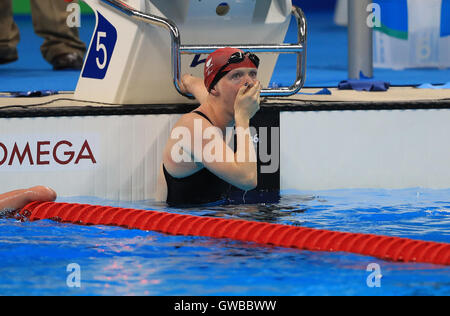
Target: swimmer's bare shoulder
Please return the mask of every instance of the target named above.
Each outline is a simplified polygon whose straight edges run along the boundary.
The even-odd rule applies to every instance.
[[[201,120],[201,127],[202,131],[206,128],[213,126],[209,121],[195,113],[190,112],[180,117],[180,118],[174,126],[171,132],[168,140],[164,149],[163,160],[164,163],[169,164],[172,162],[172,152],[174,144],[180,143],[180,138],[182,137],[191,136],[191,141],[189,145],[185,147],[193,148],[194,143],[195,121],[197,120]],[[186,132],[189,131],[189,134]]]
[[[178,128],[180,128],[180,133],[182,128],[186,128],[191,136],[193,136],[194,124],[194,120],[199,118],[203,119],[193,112],[182,115],[174,126],[172,130],[163,152],[163,159],[159,167],[158,174],[156,196],[156,201],[161,202],[165,201],[167,197],[167,184],[165,178],[163,169],[163,165],[172,172],[181,170],[181,172],[189,169],[196,168],[195,163],[191,162],[185,162],[175,163],[172,158],[172,152],[174,147],[176,143],[180,142],[180,139],[176,137],[177,133],[172,133]],[[204,120],[202,126],[206,127],[211,125],[209,121]],[[193,140],[192,138],[190,146],[193,146]],[[180,148],[179,150],[185,150]],[[186,153],[189,155],[191,153]]]

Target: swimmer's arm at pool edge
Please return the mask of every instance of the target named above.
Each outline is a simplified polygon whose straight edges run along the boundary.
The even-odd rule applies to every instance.
[[[208,95],[208,92],[206,88],[202,79],[188,74],[184,74],[182,78],[181,83],[181,91],[192,94],[199,103],[199,104],[203,104],[206,100]]]
[[[34,201],[39,201],[46,202],[55,200],[57,196],[56,192],[49,188],[42,186],[37,186],[27,189],[22,189],[0,194],[0,210],[18,210],[22,208],[28,204]]]

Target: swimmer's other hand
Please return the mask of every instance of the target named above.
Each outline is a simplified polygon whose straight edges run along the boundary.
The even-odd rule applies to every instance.
[[[190,93],[188,89],[189,84],[189,80],[190,80],[192,76],[189,74],[184,74],[181,79],[179,84],[181,92],[186,93],[184,94]]]

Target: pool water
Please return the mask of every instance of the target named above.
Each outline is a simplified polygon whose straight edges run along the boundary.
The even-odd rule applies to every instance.
[[[450,295],[450,267],[427,264],[409,264],[388,262],[370,257],[344,253],[313,252],[273,247],[222,239],[176,236],[108,226],[80,226],[49,221],[21,222],[2,216],[0,222],[0,295],[260,295]],[[134,203],[115,202],[91,197],[61,198],[58,201],[166,211],[193,215],[243,219],[342,231],[378,234],[441,242],[450,242],[450,190],[409,189],[405,190],[341,190],[312,192],[284,191],[278,204],[234,205],[184,209],[170,209],[149,201]],[[378,264],[382,277],[378,285],[374,287],[372,271],[367,271],[368,264]],[[78,264],[77,275],[80,287],[74,286],[73,270],[67,269],[70,264]]]

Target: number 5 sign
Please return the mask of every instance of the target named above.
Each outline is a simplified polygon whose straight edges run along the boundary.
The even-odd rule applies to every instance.
[[[82,75],[83,78],[104,79],[108,68],[117,39],[117,29],[99,13],[98,13],[98,23],[93,40],[91,44],[87,59]]]

